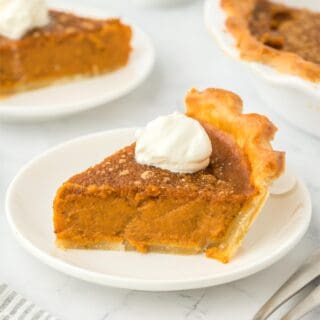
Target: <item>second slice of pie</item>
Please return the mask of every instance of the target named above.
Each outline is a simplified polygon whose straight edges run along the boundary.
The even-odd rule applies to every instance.
[[[132,32],[131,27],[123,23],[118,19],[96,19],[81,17],[71,13],[54,10],[49,10],[48,14],[49,18],[48,24],[31,30],[20,39],[13,39],[0,35],[0,97],[23,91],[51,85],[58,82],[64,82],[76,79],[94,76],[114,71],[125,66],[128,62],[131,50],[131,42]]]
[[[135,156],[135,144],[123,148],[100,163],[79,174],[72,177],[61,186],[54,201],[54,226],[58,246],[65,248],[87,248],[136,250],[142,252],[156,252],[194,254],[204,252],[210,257],[227,263],[235,253],[267,198],[269,184],[282,173],[284,166],[284,153],[273,150],[269,142],[273,137],[276,129],[267,118],[256,114],[241,114],[242,102],[238,96],[230,92],[218,89],[208,89],[202,92],[192,89],[186,97],[187,115],[200,123],[210,140],[212,147],[209,163],[205,168],[193,173],[178,173],[152,166],[138,163]]]

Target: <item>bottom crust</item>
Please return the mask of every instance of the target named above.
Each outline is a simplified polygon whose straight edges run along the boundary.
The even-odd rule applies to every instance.
[[[58,239],[55,244],[61,249],[95,249],[99,250],[122,251],[137,251],[134,247],[127,243],[106,241],[101,242],[89,245],[80,245],[69,240],[64,240]],[[151,252],[158,253],[162,253],[166,254],[167,253],[183,255],[195,255],[201,253],[201,248],[182,248],[169,246],[159,245],[153,245],[148,247],[146,252],[139,251],[141,253]]]
[[[125,251],[126,249],[125,245],[123,243],[119,242],[104,241],[93,244],[87,245],[80,245],[76,243],[71,240],[59,239],[57,239],[56,242],[57,247],[61,248],[62,249],[89,249],[108,250],[121,251]]]

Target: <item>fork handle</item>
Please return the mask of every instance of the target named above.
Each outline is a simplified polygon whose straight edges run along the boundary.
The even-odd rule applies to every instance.
[[[320,272],[320,250],[317,250],[285,283],[284,283],[272,297],[265,303],[254,317],[253,320],[265,320],[278,308],[286,301],[294,295],[304,287],[318,277]]]
[[[289,311],[281,320],[297,320],[304,316],[306,314],[311,311],[318,306],[320,306],[320,285],[317,287],[303,300]]]

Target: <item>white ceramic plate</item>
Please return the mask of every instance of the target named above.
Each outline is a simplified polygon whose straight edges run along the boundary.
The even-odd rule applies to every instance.
[[[112,73],[104,75],[47,87],[22,93],[0,100],[0,120],[7,121],[30,121],[47,120],[68,115],[92,108],[107,103],[128,93],[137,87],[147,76],[151,72],[154,62],[154,50],[150,40],[146,34],[136,26],[122,18],[125,23],[130,24],[133,30],[133,37],[132,42],[133,50],[130,57],[129,62],[126,66]],[[51,1],[50,7],[73,12],[80,15],[101,18],[115,17],[116,15],[100,10],[65,3],[58,1]]]
[[[303,183],[298,180],[290,192],[280,195],[272,195],[245,240],[240,250],[229,264],[224,264],[200,255],[188,256],[157,254],[142,254],[134,252],[101,251],[97,250],[62,250],[55,247],[52,220],[52,202],[56,191],[62,182],[74,174],[100,161],[118,149],[134,141],[134,129],[122,129],[85,136],[57,147],[38,157],[21,170],[11,184],[8,190],[6,204],[8,221],[19,242],[32,254],[48,265],[65,273],[88,281],[111,286],[142,290],[164,291],[197,288],[217,285],[247,276],[267,267],[285,255],[301,238],[309,225],[311,210],[309,195]]]

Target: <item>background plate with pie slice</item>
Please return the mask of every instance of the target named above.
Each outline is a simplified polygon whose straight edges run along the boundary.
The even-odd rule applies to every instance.
[[[112,251],[86,250],[62,250],[56,247],[52,219],[52,202],[58,187],[69,177],[100,161],[120,148],[133,142],[135,129],[121,129],[94,134],[79,138],[48,151],[31,162],[18,174],[9,187],[6,201],[7,217],[10,225],[19,242],[31,253],[45,263],[62,272],[84,280],[110,286],[140,290],[168,291],[206,287],[229,282],[250,275],[271,265],[293,248],[305,233],[311,219],[311,206],[308,191],[299,179],[290,179],[291,186],[290,190],[278,186],[282,191],[271,195],[260,215],[255,222],[236,256],[226,265],[215,260],[209,259],[202,255],[185,256],[179,255]]]
[[[85,79],[72,81],[64,84],[58,84],[43,88],[17,94],[0,100],[0,121],[37,121],[48,120],[69,115],[105,104],[130,92],[143,82],[152,69],[154,62],[154,50],[150,40],[146,34],[139,28],[131,23],[120,17],[123,21],[131,26],[133,31],[132,45],[133,49],[128,64],[124,67],[114,72],[98,76]],[[69,11],[75,14],[95,18],[105,18],[118,17],[118,15],[109,13],[102,10],[64,3],[60,1],[49,1],[49,7],[65,11]]]

